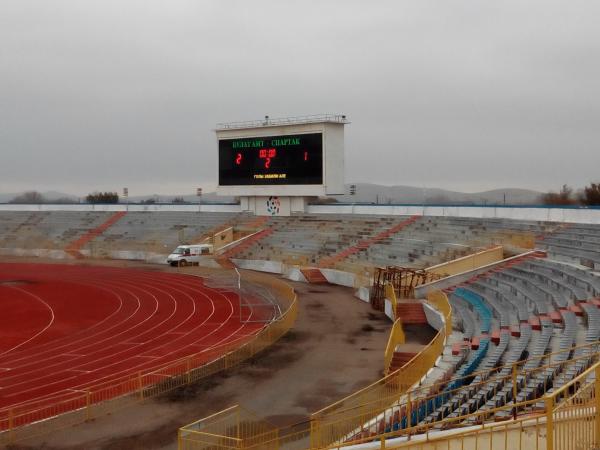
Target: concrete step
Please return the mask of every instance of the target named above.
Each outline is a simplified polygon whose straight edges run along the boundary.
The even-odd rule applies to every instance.
[[[410,361],[416,354],[415,352],[394,352],[390,366],[390,373],[400,368]]]
[[[326,278],[318,268],[302,268],[301,271],[309,283],[314,284],[321,284],[328,283],[328,280]]]
[[[423,306],[420,302],[402,302],[397,305],[396,312],[396,317],[402,320],[402,324],[428,324],[426,316],[424,311]]]

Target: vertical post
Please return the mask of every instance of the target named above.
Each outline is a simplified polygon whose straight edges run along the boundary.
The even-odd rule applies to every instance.
[[[86,421],[90,421],[91,419],[91,409],[90,392],[88,389],[86,392]]]
[[[186,382],[187,384],[191,384],[191,357],[188,357],[186,361]]]
[[[8,426],[9,438],[9,442],[12,443],[14,438],[13,434],[14,422],[14,414],[13,409],[10,409],[8,413]]]
[[[142,380],[142,376],[141,372],[138,372],[138,385],[140,400],[144,401],[143,387]]]
[[[548,395],[545,400],[546,414],[546,450],[554,450],[554,433],[553,410],[554,404],[552,395]]]
[[[594,444],[597,448],[600,443],[600,365],[597,365],[595,372],[595,384],[594,388],[595,404],[595,442]]]
[[[407,428],[409,429],[408,434],[408,441],[409,439],[410,441],[411,433],[410,429],[412,424],[412,407],[411,396],[411,392],[410,389],[407,393],[407,406],[406,410],[407,420]]]
[[[240,323],[242,320],[242,304],[241,285],[241,275],[237,267],[233,267],[237,275],[238,279],[238,295],[239,307],[239,311]]]
[[[516,420],[517,418],[517,409],[516,405],[517,401],[517,364],[513,362],[512,369],[512,384],[513,406],[513,419]]]

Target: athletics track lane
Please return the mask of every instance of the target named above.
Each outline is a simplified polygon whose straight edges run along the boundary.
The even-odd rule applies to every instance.
[[[241,322],[237,293],[206,287],[201,278],[170,273],[100,267],[19,264],[11,266],[0,264],[0,286],[7,288],[0,291],[0,302],[7,302],[9,315],[16,317],[13,306],[21,297],[9,295],[17,286],[19,294],[38,297],[54,311],[55,320],[47,327],[49,312],[40,307],[18,312],[21,322],[37,324],[24,328],[36,330],[48,327],[32,339],[25,335],[22,340],[30,339],[26,344],[0,356],[0,419],[2,410],[24,411],[78,396],[84,391],[115,384],[140,372],[148,373],[195,354],[194,365],[209,361],[246,340],[262,328],[262,324]],[[10,333],[19,331],[15,325]]]

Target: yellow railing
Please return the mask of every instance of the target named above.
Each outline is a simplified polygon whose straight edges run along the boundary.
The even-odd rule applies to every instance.
[[[494,385],[493,396],[504,386],[512,386],[512,395],[506,397],[504,406],[453,417],[449,416],[427,423],[422,422],[397,431],[385,432],[384,425],[389,425],[392,420],[397,420],[402,417],[411,417],[411,411],[424,408],[427,414],[434,412],[427,405],[433,404],[442,393],[454,398],[454,410],[458,411],[469,402],[471,396],[465,396],[465,386],[448,391],[444,390],[447,379],[429,386],[420,387],[412,390],[391,408],[369,421],[351,435],[346,436],[343,442],[338,442],[330,447],[336,449],[372,441],[403,437],[408,439],[414,435],[428,435],[433,431],[461,428],[468,425],[485,424],[485,428],[489,428],[491,422],[501,416],[506,420],[515,417],[519,418],[535,416],[543,408],[546,394],[553,395],[552,384],[544,384],[540,390],[531,393],[533,398],[515,404],[517,382],[521,383],[537,377],[545,377],[549,370],[555,373],[569,371],[582,361],[589,365],[591,361],[597,361],[599,357],[600,341],[548,354],[531,360],[539,360],[539,365],[535,369],[523,370],[524,360],[508,366],[497,368],[495,374],[488,371],[476,372],[462,379],[472,395],[480,389]],[[577,349],[585,351],[580,356],[565,360],[560,355],[566,353],[570,354]],[[572,381],[560,390],[564,393],[577,385],[578,381]],[[507,375],[498,375],[506,368],[510,369]],[[471,382],[476,375],[482,380],[477,383]],[[461,378],[452,378],[454,382]],[[559,404],[556,399],[554,404]]]
[[[331,405],[311,415],[311,443],[314,448],[323,447],[340,440],[382,412],[396,402],[416,383],[421,379],[434,364],[443,351],[446,334],[446,324],[436,335],[430,343],[401,368],[387,375],[378,381]],[[441,291],[438,298],[439,303],[448,302],[445,308],[447,312],[446,321],[447,326],[451,328],[450,311],[450,306],[445,294]]]
[[[410,424],[404,429],[386,432],[386,426],[402,417],[411,417],[412,412],[429,404],[443,392],[460,399],[456,394],[465,388],[459,387],[451,391],[444,390],[452,373],[447,374],[438,382],[420,387],[413,387],[433,365],[443,349],[447,329],[442,328],[428,347],[402,368],[367,387],[313,414],[307,422],[239,441],[236,448],[279,448],[283,445],[294,443],[293,448],[338,448],[379,440],[383,447],[393,447],[454,448],[497,448],[501,449],[522,448],[547,448],[551,450],[566,448],[594,448],[585,443],[598,441],[594,436],[600,436],[600,421],[590,403],[600,387],[595,381],[593,394],[586,377],[594,372],[600,381],[598,360],[600,341],[551,353],[530,360],[539,360],[535,368],[524,370],[524,360],[491,371],[475,372],[462,379],[472,392],[493,384],[495,394],[504,386],[512,386],[512,395],[502,407],[451,417],[445,417],[430,423]],[[544,385],[540,395],[523,402],[516,402],[517,383],[540,377],[545,379],[546,373],[566,373],[582,363],[593,366],[556,392],[548,391],[551,385]],[[449,327],[452,312],[446,296],[441,291],[428,294],[428,302],[442,312]],[[585,446],[564,446],[545,447],[564,438],[570,434],[578,435]],[[443,437],[433,431],[452,428],[452,438]],[[214,434],[203,419],[198,422],[205,433]],[[502,411],[504,419],[517,419],[493,423],[494,416]],[[551,419],[554,426],[546,440],[546,425]],[[228,450],[227,446],[213,443],[212,450]],[[535,438],[521,431],[525,428],[535,430]],[[207,447],[190,445],[181,448],[193,450]],[[403,438],[409,442],[387,441],[392,438]],[[459,410],[466,399],[460,400],[455,410]],[[592,426],[596,427],[593,435],[589,434]],[[480,382],[473,382],[474,377],[479,377]],[[576,351],[579,357],[571,357]]]
[[[389,373],[391,363],[397,346],[405,343],[405,334],[403,329],[402,322],[399,317],[394,323],[390,332],[389,336],[388,341],[384,355],[384,371],[386,375]]]
[[[237,406],[184,427],[179,431],[180,450],[197,450],[209,447],[213,450],[229,450],[234,446],[238,448],[275,449],[293,444],[294,448],[321,448],[340,440],[388,408],[422,378],[442,352],[446,335],[445,327],[436,336],[428,346],[403,367],[369,386],[311,415],[310,420],[288,427],[279,429],[276,434],[269,432],[262,435],[236,441],[237,437],[230,431],[236,429],[236,417],[234,413],[241,408]],[[449,326],[451,310],[445,294],[441,293],[436,297],[436,304],[442,307]],[[215,418],[229,417],[227,426],[213,426]],[[202,437],[202,432],[208,437]]]
[[[397,297],[394,288],[392,284],[388,282],[389,283],[386,283],[384,288],[385,296],[389,301],[390,299],[392,314],[392,318],[396,319],[398,300],[397,302]]]
[[[219,355],[210,362],[201,354],[190,356],[150,372],[143,372],[89,388],[84,392],[74,392],[70,398],[43,405],[30,404],[17,408],[0,409],[0,445],[7,444],[50,432],[87,421],[91,419],[138,403],[147,398],[161,395],[183,385],[194,382],[235,366],[270,346],[287,332],[294,325],[297,315],[297,299],[293,288],[285,282],[264,274],[249,272],[241,272],[243,282],[255,283],[266,287],[274,293],[281,304],[282,313],[279,319],[268,324],[249,340],[244,343],[235,342],[219,349]]]
[[[460,422],[470,419],[474,425],[465,430],[458,430],[442,433],[434,433],[419,426],[406,431],[411,440],[388,440],[396,436],[391,434],[380,436],[381,449],[414,449],[425,450],[448,449],[539,450],[594,450],[600,447],[600,362],[598,362],[559,389],[541,398],[492,409],[485,412],[487,416],[512,408],[533,410],[535,412],[515,419],[495,423],[487,421],[483,412],[479,412],[445,420],[448,429],[452,422]]]
[[[441,330],[435,337],[428,347],[419,353],[403,367],[385,377],[381,380],[350,397],[339,402],[313,415],[313,428],[311,434],[311,440],[314,448],[323,448],[334,442],[347,439],[354,433],[368,428],[363,427],[379,415],[385,415],[385,411],[407,394],[410,388],[422,378],[433,365],[443,350],[445,335],[445,331]],[[410,413],[411,402],[410,397],[405,402]]]

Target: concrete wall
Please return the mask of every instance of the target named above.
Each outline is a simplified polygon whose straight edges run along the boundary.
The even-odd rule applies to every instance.
[[[427,268],[426,271],[444,276],[449,275],[453,275],[461,273],[502,260],[504,256],[502,246],[499,246],[469,255],[444,263]]]
[[[0,204],[0,211],[78,211],[89,212],[93,211],[106,212],[128,211],[135,212],[228,212],[237,213],[241,211],[239,205],[235,204],[172,204],[167,205],[161,204],[142,205],[136,204],[95,204],[62,204],[58,205],[52,204],[27,205],[11,204]]]
[[[600,224],[600,209],[570,209],[537,207],[463,206],[425,206],[403,205],[361,205],[339,204],[337,205],[311,205],[307,208],[309,213],[322,214],[332,213],[386,215],[414,215],[451,217],[494,218],[521,220]]]
[[[570,209],[537,207],[461,206],[421,206],[399,205],[365,205],[338,204],[334,205],[307,205],[307,212],[315,214],[359,214],[382,215],[413,215],[455,217],[488,218],[522,220],[578,223],[589,224],[600,224],[600,209]],[[143,211],[238,212],[242,211],[240,205],[230,204],[144,205],[123,204],[111,205],[92,205],[86,204],[64,205],[24,205],[0,204],[0,211]]]
[[[340,285],[350,287],[355,287],[356,281],[356,276],[354,273],[346,272],[338,270],[321,268],[320,270],[330,284]]]
[[[437,331],[441,330],[444,325],[444,319],[443,315],[430,305],[424,302],[423,307],[427,320],[428,324]]]
[[[531,251],[509,258],[483,266],[474,270],[470,270],[429,283],[419,286],[415,288],[415,298],[425,298],[427,293],[432,291],[441,290],[461,283],[476,275],[486,272],[503,263],[516,259],[533,252]]]
[[[234,259],[230,259],[234,264],[240,268],[245,269],[254,270],[263,272],[274,273],[280,274],[283,273],[283,265],[280,261],[258,260]]]

